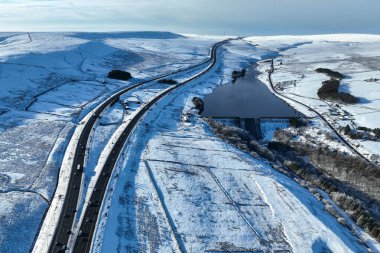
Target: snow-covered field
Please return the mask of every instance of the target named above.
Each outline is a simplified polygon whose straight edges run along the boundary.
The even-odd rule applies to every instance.
[[[217,139],[195,112],[191,100],[194,96],[204,97],[217,86],[231,81],[231,72],[236,69],[246,68],[254,62],[282,54],[276,62],[275,82],[290,81],[297,77],[297,86],[288,92],[304,96],[317,96],[315,91],[325,77],[312,71],[317,66],[334,68],[352,77],[343,84],[353,92],[355,84],[365,77],[354,71],[356,65],[350,67],[353,57],[357,55],[359,70],[377,78],[376,61],[370,51],[379,49],[372,36],[358,38],[354,36],[351,43],[341,38],[335,42],[325,42],[323,37],[314,36],[302,38],[250,38],[259,48],[240,40],[231,42],[218,52],[218,63],[210,73],[169,94],[152,109],[137,128],[129,140],[111,180],[95,236],[93,252],[250,252],[282,250],[296,252],[366,252],[366,249],[350,231],[324,210],[324,205],[310,193],[293,181],[277,172],[265,161],[254,158]],[[59,171],[64,157],[72,151],[66,149],[75,130],[90,111],[115,91],[144,79],[166,73],[204,61],[213,43],[224,38],[192,35],[185,36],[169,33],[0,33],[0,252],[30,252],[44,215],[51,202],[57,185],[58,175],[67,175],[68,171]],[[153,82],[122,95],[119,101],[105,111],[95,126],[88,147],[81,204],[83,206],[87,191],[99,174],[99,169],[121,129],[143,104],[170,86]],[[355,95],[365,98],[368,104],[347,109],[361,126],[368,120],[376,126],[372,117],[378,113],[376,95],[367,94],[358,88]],[[106,79],[109,69],[123,69],[131,72],[134,78],[127,82]],[[286,122],[268,122],[262,125],[269,140],[275,127],[286,127]],[[205,66],[173,76],[176,81],[183,81],[200,71]],[[336,56],[327,67],[323,61],[332,55],[323,51],[333,50]],[[309,98],[317,108],[326,108],[325,103]],[[376,83],[365,83],[365,87],[377,93]],[[367,241],[374,252],[380,251],[378,244]],[[377,144],[371,143],[365,145],[370,150],[378,148]],[[303,57],[296,58],[301,48]],[[309,66],[306,74],[301,66]],[[347,48],[357,51],[348,54]],[[263,70],[269,66],[262,63]]]
[[[325,115],[336,128],[343,127],[348,124],[354,128],[360,126],[379,129],[380,125],[380,81],[369,82],[364,80],[372,79],[380,79],[380,35],[343,35],[295,36],[252,37],[247,40],[262,47],[279,52],[280,56],[276,58],[274,62],[275,70],[272,77],[275,87],[279,87],[284,94],[308,105]],[[322,86],[322,82],[330,78],[325,75],[314,71],[318,68],[328,68],[341,73],[346,76],[341,83],[339,91],[349,93],[359,98],[359,103],[352,105],[343,105],[336,102],[328,102],[320,100],[317,94],[318,89]],[[374,154],[380,155],[380,142],[365,140],[349,140],[354,146],[358,146],[358,150],[369,158]],[[261,66],[262,70],[268,69],[269,64],[263,62]],[[261,80],[266,81],[267,74],[265,73]]]
[[[241,42],[234,42],[225,47],[220,55],[222,61],[213,72],[174,92],[163,100],[148,114],[129,140],[122,156],[123,158],[112,176],[95,237],[92,252],[271,252],[278,250],[297,252],[367,252],[366,248],[349,230],[338,223],[324,208],[323,204],[310,193],[293,181],[272,169],[266,162],[254,158],[221,141],[211,133],[206,125],[196,114],[191,101],[193,95],[202,97],[211,92],[213,88],[230,80],[230,74],[233,69],[244,67],[252,61],[261,59],[272,53]],[[378,246],[371,244],[376,252]]]
[[[58,172],[67,146],[77,124],[83,117],[105,98],[119,89],[144,78],[168,72],[203,61],[207,56],[214,39],[190,38],[170,33],[140,33],[0,33],[0,151],[0,200],[0,252],[28,252],[32,246],[44,214],[53,196],[57,183]],[[90,149],[100,150],[120,122],[120,114],[124,111],[120,104],[114,111],[107,114],[99,124],[94,135],[95,141]],[[130,70],[135,78],[127,82],[123,82],[106,79],[107,73],[112,69]],[[96,164],[99,154],[92,154],[90,164]]]

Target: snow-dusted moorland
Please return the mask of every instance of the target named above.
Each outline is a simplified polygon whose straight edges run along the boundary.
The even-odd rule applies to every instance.
[[[77,124],[90,110],[116,90],[149,77],[168,72],[203,61],[208,55],[209,49],[215,40],[196,38],[191,39],[171,33],[147,33],[138,33],[30,33],[0,33],[0,183],[0,252],[28,252],[31,248],[46,210],[52,200],[57,182],[58,174],[66,148]],[[101,149],[120,121],[118,114],[123,113],[122,105],[117,107],[101,121],[93,136],[100,141],[92,144],[91,149]],[[112,69],[122,69],[129,70],[134,78],[127,82],[106,80],[107,73]],[[89,167],[93,169],[98,155],[91,153]]]
[[[220,62],[213,72],[173,93],[162,101],[147,115],[126,146],[117,170],[113,174],[98,226],[92,250],[96,252],[114,251],[119,252],[247,252],[282,250],[296,252],[366,252],[367,249],[349,229],[339,224],[337,220],[327,213],[323,204],[310,193],[295,182],[273,169],[267,162],[252,157],[223,142],[212,134],[206,124],[198,117],[191,100],[195,96],[202,97],[209,93],[217,86],[230,81],[232,70],[247,67],[251,63],[276,54],[271,50],[259,48],[240,41],[230,43],[219,52]],[[378,244],[363,233],[362,237],[373,251],[379,251]]]
[[[269,252],[276,250],[294,252],[367,252],[367,246],[374,252],[380,252],[380,246],[358,227],[356,236],[326,211],[323,203],[299,184],[275,170],[268,162],[245,153],[215,137],[207,125],[198,115],[191,101],[194,96],[203,97],[218,86],[230,82],[232,70],[249,67],[252,63],[280,55],[275,61],[276,71],[273,76],[275,82],[297,80],[297,86],[283,90],[306,101],[322,111],[326,110],[325,102],[317,101],[316,91],[326,77],[312,71],[317,67],[331,67],[353,78],[344,81],[344,86],[363,99],[361,104],[347,108],[356,124],[372,127],[378,126],[373,116],[378,113],[376,95],[380,90],[375,83],[360,83],[364,76],[378,77],[373,51],[380,52],[377,36],[336,36],[256,38],[233,41],[218,50],[218,63],[208,74],[171,93],[161,101],[147,114],[128,140],[111,179],[102,209],[92,248],[93,252]],[[139,81],[201,62],[207,58],[212,44],[224,38],[217,37],[148,32],[125,33],[0,33],[0,150],[0,252],[30,252],[45,213],[51,202],[56,188],[62,162],[71,138],[80,121],[103,100],[115,91]],[[153,82],[128,92],[102,114],[91,135],[78,217],[90,189],[120,130],[144,103],[169,86]],[[129,70],[134,78],[126,82],[106,79],[107,74],[110,69]],[[262,125],[266,139],[271,139],[275,127],[288,127],[287,122],[267,122]],[[174,80],[183,81],[201,71],[202,67],[173,76]],[[365,141],[360,144],[374,154],[379,151],[378,143]],[[266,81],[268,64],[261,61],[259,68],[263,72],[261,79]],[[357,57],[357,66],[350,65],[352,57]],[[346,150],[342,144],[331,142],[338,148]],[[327,128],[320,122],[319,128]]]
[[[265,48],[279,52],[279,56],[274,61],[275,70],[272,77],[275,86],[280,87],[283,94],[309,105],[327,117],[337,128],[349,125],[353,128],[361,127],[380,128],[380,81],[380,36],[376,35],[344,34],[340,35],[289,36],[259,37],[251,37],[246,40]],[[343,105],[337,102],[320,100],[317,94],[318,90],[329,77],[314,70],[318,68],[326,68],[337,71],[345,76],[342,80],[338,92],[347,92],[358,98],[359,102],[353,105],[347,104]],[[380,155],[380,142],[368,140],[348,140],[370,159],[373,154]],[[269,68],[268,63],[262,63],[260,67],[263,71]],[[265,83],[268,74],[264,74],[262,79]],[[297,106],[300,110],[304,108]]]

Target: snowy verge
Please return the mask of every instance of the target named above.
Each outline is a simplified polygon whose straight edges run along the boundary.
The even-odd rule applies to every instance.
[[[152,97],[143,104],[136,110],[132,114],[128,115],[128,118],[121,123],[123,124],[120,125],[112,136],[107,144],[101,153],[97,165],[94,170],[95,174],[91,179],[87,190],[88,194],[86,195],[82,210],[86,210],[87,209],[92,192],[94,188],[106,161],[110,154],[115,144],[122,134],[129,125],[131,121],[138,113],[144,109],[145,105],[168,90],[172,89],[172,87],[168,87],[168,88],[159,93]],[[83,211],[80,216],[79,221],[73,232],[74,237],[71,239],[69,247],[75,243],[75,236],[77,235],[79,227],[82,222],[85,212]],[[120,155],[117,159],[116,164],[119,162],[120,158],[125,158]],[[100,208],[100,210],[104,210],[104,201]],[[107,187],[107,192],[109,192],[109,183]],[[139,123],[134,127],[136,128],[141,123]],[[115,171],[112,173],[114,175]]]
[[[62,165],[59,171],[58,184],[55,193],[45,217],[38,236],[36,240],[35,245],[32,251],[34,253],[48,252],[52,239],[54,235],[58,220],[62,211],[63,205],[65,200],[64,196],[65,196],[68,188],[70,177],[73,165],[73,158],[81,135],[86,124],[99,107],[101,107],[105,102],[100,104],[83,118],[76,128],[66,149],[65,156],[64,154]]]

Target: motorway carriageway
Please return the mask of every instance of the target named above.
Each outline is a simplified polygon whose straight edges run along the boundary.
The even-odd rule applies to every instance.
[[[116,143],[101,172],[101,175],[96,183],[90,199],[90,203],[85,211],[84,220],[89,222],[82,223],[80,229],[82,232],[80,238],[75,242],[74,252],[89,252],[98,215],[111,173],[123,146],[135,126],[144,114],[159,100],[173,90],[199,77],[209,71],[216,64],[216,49],[228,41],[228,40],[215,43],[211,50],[211,55],[209,59],[198,64],[144,81],[128,87],[114,94],[94,110],[91,117],[86,123],[82,132],[80,135],[73,159],[72,167],[66,195],[64,198],[63,206],[54,235],[50,243],[49,252],[65,252],[72,236],[76,236],[73,232],[73,227],[77,209],[83,177],[82,175],[86,157],[86,148],[92,129],[100,115],[104,111],[111,105],[117,101],[122,94],[143,85],[178,73],[187,71],[201,66],[210,63],[208,67],[200,73],[184,82],[176,85],[165,91],[146,104],[130,122]]]

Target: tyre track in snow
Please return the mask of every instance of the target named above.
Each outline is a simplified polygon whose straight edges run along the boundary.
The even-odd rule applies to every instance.
[[[261,245],[269,247],[268,243],[263,237],[255,228],[253,225],[245,215],[240,209],[238,206],[238,204],[234,201],[230,195],[222,185],[221,183],[214,173],[212,172],[210,168],[206,168],[206,170],[208,173],[213,179],[225,196],[229,201],[231,205],[235,208],[239,215],[244,221],[248,226],[252,232],[258,239]]]
[[[186,249],[179,233],[178,232],[177,227],[176,227],[168,209],[165,203],[164,195],[163,194],[155,179],[153,172],[147,160],[143,160],[146,168],[148,172],[149,177],[155,189],[157,195],[159,199],[160,203],[161,206],[164,211],[164,213],[166,220],[167,220],[172,231],[178,248],[181,253],[187,253]]]
[[[202,165],[194,164],[183,163],[175,161],[169,160],[163,160],[149,159],[148,161],[156,162],[169,163],[175,164],[181,166],[188,166],[196,168],[206,172],[211,176],[213,180],[226,198],[227,198],[230,205],[234,207],[238,214],[244,221],[251,231],[255,237],[257,237],[261,245],[266,248],[262,252],[292,252],[291,246],[286,237],[284,233],[284,228],[280,222],[278,229],[277,227],[275,231],[281,233],[277,236],[272,234],[266,235],[265,233],[261,233],[255,228],[259,226],[263,226],[268,232],[272,231],[271,226],[268,222],[258,223],[252,223],[249,218],[244,213],[240,208],[240,204],[233,199],[233,198],[224,187],[216,175],[212,171],[212,169],[218,169],[215,167],[211,167]],[[173,171],[186,173],[194,175],[194,172],[187,171],[173,170]],[[264,202],[270,209],[270,206],[265,200],[261,199],[260,201]],[[259,214],[253,210],[254,214],[253,215],[259,216]],[[171,170],[173,169],[164,168],[167,170]],[[160,201],[164,201],[163,197]],[[217,252],[213,250],[209,252]],[[251,250],[246,251],[251,253]],[[272,213],[273,215],[273,211],[271,208]],[[277,237],[280,236],[280,238]]]

